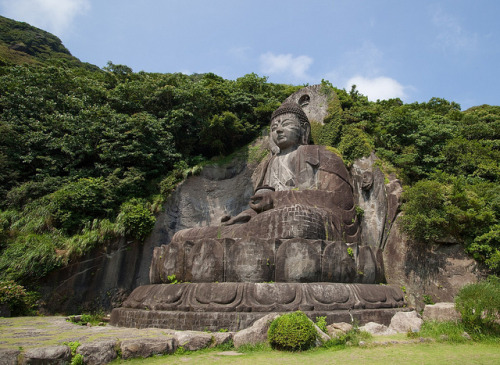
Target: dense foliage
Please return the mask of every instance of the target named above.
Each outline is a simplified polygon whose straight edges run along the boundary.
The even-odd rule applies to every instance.
[[[280,350],[291,351],[300,351],[309,349],[314,345],[317,337],[317,333],[312,321],[308,319],[306,315],[300,311],[289,313],[283,315],[275,319],[271,324],[268,331],[268,339],[272,348]]]
[[[53,269],[118,236],[125,235],[141,240],[150,232],[154,224],[154,212],[183,177],[189,167],[216,156],[229,153],[253,140],[268,121],[272,112],[286,96],[298,88],[289,86],[269,84],[265,78],[250,74],[233,81],[211,74],[198,75],[135,73],[128,67],[109,63],[105,69],[94,71],[79,67],[26,65],[0,67],[0,247],[0,276],[25,283],[44,276]]]
[[[328,82],[323,82],[323,89],[326,93],[335,91],[339,98],[331,103],[325,126],[314,124],[312,130],[314,142],[334,146],[348,164],[375,151],[380,160],[380,167],[387,173],[396,173],[404,182],[403,228],[412,238],[427,242],[461,242],[478,261],[483,262],[493,271],[500,272],[500,166],[500,106],[481,105],[461,112],[459,104],[435,97],[426,103],[405,104],[399,99],[370,102],[353,87],[349,92],[333,88]]]
[[[27,290],[24,287],[18,284],[11,280],[4,281],[0,281],[0,306],[7,306],[11,313],[11,315],[24,315],[33,314],[34,310],[32,309],[35,307],[38,297],[37,293],[25,291]]]

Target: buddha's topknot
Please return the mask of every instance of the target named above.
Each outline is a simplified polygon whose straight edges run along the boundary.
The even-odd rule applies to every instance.
[[[300,105],[294,102],[286,102],[280,105],[280,107],[274,111],[272,115],[271,120],[280,115],[288,113],[292,113],[298,116],[299,119],[301,124],[309,124],[309,121],[306,114],[300,106]]]

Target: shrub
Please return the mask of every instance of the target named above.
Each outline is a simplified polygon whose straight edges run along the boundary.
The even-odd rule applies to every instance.
[[[283,315],[277,318],[272,322],[268,331],[268,338],[272,347],[279,350],[296,351],[306,350],[313,346],[316,340],[317,335],[316,330],[313,324],[304,313],[299,311]]]
[[[337,147],[344,157],[348,163],[352,163],[357,159],[365,156],[369,156],[372,151],[374,150],[374,146],[370,136],[360,129],[350,125],[344,127],[342,133],[342,137]]]
[[[326,318],[326,316],[322,316],[320,317],[316,317],[316,324],[323,332],[328,333]]]
[[[147,207],[145,202],[140,199],[134,199],[122,204],[117,220],[117,223],[123,228],[124,233],[128,234],[137,239],[142,240],[152,231],[156,220],[154,216]]]
[[[486,280],[473,284],[466,285],[460,290],[455,299],[456,308],[460,312],[464,326],[471,335],[476,338],[484,335],[493,334],[500,335],[500,326],[497,322],[500,314],[500,278],[492,276]]]
[[[12,315],[23,315],[30,314],[34,307],[35,303],[38,298],[38,294],[34,292],[29,292],[22,286],[11,280],[4,281],[0,281],[0,304],[4,304],[8,305]]]

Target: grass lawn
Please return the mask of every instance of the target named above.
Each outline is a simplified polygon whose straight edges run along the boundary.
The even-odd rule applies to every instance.
[[[264,364],[295,364],[299,365],[328,364],[356,365],[365,364],[381,364],[385,365],[393,363],[416,364],[500,364],[500,344],[493,342],[484,342],[480,343],[470,342],[458,344],[432,342],[434,343],[422,343],[372,346],[368,347],[356,347],[319,349],[298,353],[281,352],[268,349],[250,352],[235,356],[223,355],[219,350],[206,350],[187,354],[158,356],[146,359],[118,360],[112,364],[122,363],[130,364],[184,364],[188,363],[199,364],[247,364],[251,365]]]

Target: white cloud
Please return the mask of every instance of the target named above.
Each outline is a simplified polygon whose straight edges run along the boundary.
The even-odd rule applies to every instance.
[[[69,29],[75,16],[82,14],[90,9],[90,0],[0,0],[0,4],[4,15],[13,19],[26,22],[43,29],[54,33],[60,35]]]
[[[388,77],[366,78],[358,75],[349,79],[346,84],[346,90],[350,90],[352,85],[356,85],[357,89],[364,95],[365,95],[372,101],[376,101],[377,99],[384,100],[392,98],[402,98],[400,99],[406,98],[405,87],[395,80]]]
[[[379,66],[384,64],[383,52],[374,44],[368,41],[365,41],[357,47],[349,50],[337,56],[338,60],[338,67],[324,74],[324,78],[339,86],[345,84],[348,79],[349,75],[357,75],[361,74],[373,78],[383,73],[383,71]],[[335,53],[335,49],[332,49],[331,53]]]
[[[432,10],[435,13],[433,14],[432,21],[438,32],[436,36],[435,46],[444,50],[450,50],[456,52],[473,48],[477,45],[477,34],[470,33],[463,29],[458,19],[451,15],[446,13],[439,7]]]
[[[290,73],[296,80],[305,80],[311,78],[306,73],[313,61],[311,57],[303,55],[295,57],[291,54],[280,54],[276,55],[270,52],[260,55],[261,68],[264,73],[269,74],[281,74]]]

